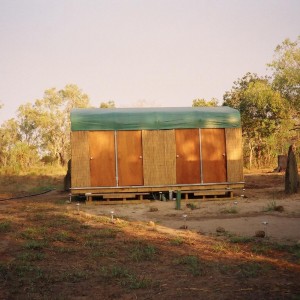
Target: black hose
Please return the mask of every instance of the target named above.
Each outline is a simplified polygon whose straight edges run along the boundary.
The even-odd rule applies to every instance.
[[[27,195],[23,196],[14,197],[2,199],[0,199],[0,201],[15,200],[23,198],[38,196],[44,194],[48,193],[54,190],[55,190],[55,188],[53,189],[47,190],[40,193]]]

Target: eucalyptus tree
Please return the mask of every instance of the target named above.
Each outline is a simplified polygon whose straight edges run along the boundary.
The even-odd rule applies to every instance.
[[[286,119],[287,112],[285,100],[278,91],[274,91],[271,85],[266,77],[259,77],[255,74],[248,73],[244,76],[235,82],[231,90],[226,92],[223,97],[224,101],[223,105],[232,107],[237,109],[241,112],[242,131],[245,151],[248,151],[249,159],[249,166],[251,169],[253,161],[254,155],[255,153],[258,164],[260,163],[263,151],[266,147],[268,138],[273,135],[276,131],[281,130],[282,121]]]
[[[199,99],[194,99],[192,103],[192,107],[214,107],[218,106],[218,100],[214,98],[213,98],[210,100],[206,100],[202,98],[197,98]]]
[[[60,90],[53,88],[49,89],[44,92],[44,97],[35,101],[33,104],[28,103],[19,107],[18,112],[18,117],[22,139],[30,145],[34,145],[38,148],[40,155],[47,155],[58,161],[61,165],[65,165],[69,158],[70,154],[70,112],[72,108],[82,108],[89,107],[89,97],[84,93],[75,85],[66,85],[64,89]]]
[[[114,101],[112,100],[110,100],[106,102],[101,102],[100,104],[100,108],[115,108],[116,106]]]
[[[0,130],[0,168],[2,173],[17,174],[22,171],[26,171],[29,167],[38,163],[39,159],[36,147],[27,143],[22,140],[19,127],[17,121],[14,119],[9,119],[1,125]]]
[[[281,95],[288,100],[289,103],[294,115],[300,116],[300,35],[294,42],[289,39],[285,39],[281,44],[276,47],[273,61],[267,65],[273,70],[273,85],[276,90],[280,91]]]

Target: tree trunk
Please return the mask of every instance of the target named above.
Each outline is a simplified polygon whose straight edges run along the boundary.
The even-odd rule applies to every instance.
[[[254,147],[252,147],[252,143],[250,141],[249,143],[249,151],[250,149],[249,158],[249,167],[250,171],[252,167],[253,155]]]
[[[285,192],[286,194],[290,194],[297,193],[298,191],[299,180],[297,164],[295,154],[295,148],[292,144],[289,148],[288,154],[286,171],[285,176]]]
[[[71,160],[69,160],[68,163],[68,168],[67,173],[64,179],[64,189],[65,191],[69,191],[71,186]]]

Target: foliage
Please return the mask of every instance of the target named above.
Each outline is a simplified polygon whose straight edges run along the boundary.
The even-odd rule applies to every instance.
[[[100,104],[100,108],[115,108],[116,106],[115,107],[115,102],[112,100],[110,100],[106,102],[101,102]]]
[[[202,98],[198,98],[200,99],[194,99],[192,105],[192,107],[214,107],[218,106],[218,100],[214,98],[213,98],[210,100],[206,100]]]
[[[248,72],[241,78],[234,82],[232,88],[223,95],[224,105],[238,109],[241,115],[243,134],[244,164],[249,167],[268,167],[276,162],[277,154],[286,154],[289,145],[299,139],[300,132],[292,129],[300,129],[300,35],[294,42],[287,38],[275,49],[273,59],[268,65],[272,72],[272,78],[262,77]],[[18,114],[16,119],[11,119],[3,123],[0,128],[0,174],[13,174],[30,173],[33,167],[37,170],[45,165],[65,166],[70,158],[70,120],[69,115],[72,108],[90,107],[89,98],[77,85],[70,84],[61,89],[51,88],[46,90],[43,97],[32,103],[27,103],[18,107]],[[218,106],[218,101],[214,98],[207,100],[203,98],[193,99],[192,107],[213,107]],[[116,108],[114,100],[100,103],[100,108]],[[137,106],[142,107],[149,106],[144,99]],[[299,150],[294,153],[299,157]],[[4,106],[0,102],[0,109]]]
[[[224,96],[224,101],[223,105],[232,107],[239,110],[241,114],[241,118],[244,142],[244,147],[249,154],[249,167],[252,167],[253,156],[256,156],[257,161],[260,161],[262,157],[263,151],[266,147],[267,139],[273,135],[277,131],[283,130],[282,123],[287,117],[286,102],[281,96],[279,92],[273,90],[267,78],[259,77],[255,74],[248,73],[236,82],[235,82],[231,90],[226,92]]]
[[[9,165],[11,165],[10,157],[10,152],[14,146],[16,142],[20,139],[20,134],[18,129],[18,125],[15,119],[11,119],[2,124],[2,125],[0,129],[0,160],[1,166],[5,168]]]
[[[68,85],[63,89],[58,91],[54,88],[46,90],[42,99],[36,100],[34,104],[28,103],[19,107],[18,111],[19,125],[20,133],[24,142],[33,147],[37,147],[42,154],[52,157],[62,165],[66,164],[70,155],[70,120],[69,115],[72,108],[83,108],[89,106],[89,97],[81,91],[76,85]]]
[[[293,43],[290,39],[285,39],[281,44],[276,47],[273,61],[267,65],[273,70],[273,85],[276,90],[280,91],[281,95],[290,103],[291,107],[294,111],[299,117],[300,107],[300,35]]]

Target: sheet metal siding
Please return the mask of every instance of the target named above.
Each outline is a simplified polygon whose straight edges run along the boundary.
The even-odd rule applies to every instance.
[[[240,115],[239,111],[225,106],[223,107],[215,107],[163,108],[137,108],[99,109],[95,108],[85,109],[73,109],[71,112],[71,131],[106,130],[151,130],[200,128],[238,128],[241,126],[240,119]]]

